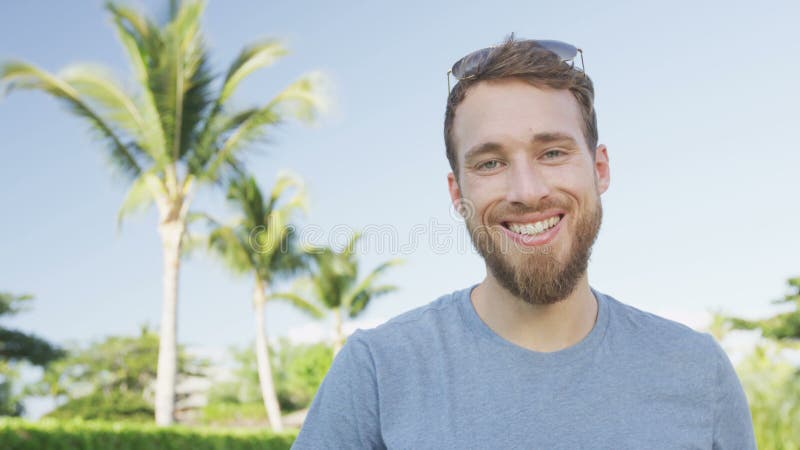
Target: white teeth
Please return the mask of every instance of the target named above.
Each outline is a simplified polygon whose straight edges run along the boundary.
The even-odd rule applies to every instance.
[[[519,234],[534,235],[539,234],[552,227],[559,222],[561,216],[555,216],[548,219],[531,224],[530,223],[526,224],[509,223],[508,228],[512,231]]]

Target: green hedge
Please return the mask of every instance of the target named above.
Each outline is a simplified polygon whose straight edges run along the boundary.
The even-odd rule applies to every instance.
[[[106,394],[101,391],[97,391],[81,397],[69,400],[44,416],[45,419],[65,420],[80,419],[91,421],[152,423],[154,415],[153,407],[137,392],[126,392],[116,391]]]
[[[84,421],[58,421],[45,419],[37,422],[32,422],[15,418],[0,418],[0,449],[7,450],[203,450],[268,450],[289,449],[296,438],[298,430],[291,430],[280,433],[273,433],[267,430],[262,431],[187,427],[183,426],[159,427],[154,425]]]

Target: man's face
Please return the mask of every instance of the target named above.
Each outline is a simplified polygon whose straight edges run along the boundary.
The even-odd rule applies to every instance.
[[[460,200],[466,207],[466,222],[473,244],[486,262],[488,271],[513,295],[531,304],[551,304],[564,299],[573,291],[586,270],[592,246],[600,228],[602,213],[600,195],[607,190],[610,180],[606,147],[599,144],[594,163],[582,133],[582,120],[578,102],[568,90],[543,90],[518,80],[498,80],[474,85],[457,109],[452,128],[460,179],[457,183],[453,173],[447,174],[451,200],[457,205]]]

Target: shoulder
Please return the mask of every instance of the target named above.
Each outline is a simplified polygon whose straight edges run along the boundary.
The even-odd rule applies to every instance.
[[[652,389],[660,389],[663,394],[668,396],[675,392],[683,392],[687,398],[693,398],[701,402],[713,402],[727,357],[722,349],[711,334],[695,330],[683,324],[621,302],[606,294],[610,315],[609,327],[604,344],[610,359],[616,365],[649,374],[647,378],[653,382]]]
[[[713,336],[706,332],[699,331],[681,323],[638,308],[622,302],[607,294],[602,294],[607,302],[611,317],[611,326],[615,335],[644,350],[657,352],[664,354],[676,352],[685,356],[692,356],[697,359],[707,358],[715,363],[719,355],[720,348]]]
[[[707,333],[699,332],[684,324],[638,308],[623,302],[607,294],[603,294],[611,312],[615,327],[624,332],[640,335],[656,337],[660,339],[669,338],[681,341],[689,341],[696,342],[706,340],[711,336]]]
[[[401,351],[405,348],[412,349],[418,345],[430,345],[434,342],[441,339],[442,335],[453,331],[461,322],[461,313],[458,306],[458,302],[468,288],[454,291],[440,296],[426,304],[415,308],[395,316],[386,322],[376,327],[367,329],[357,329],[347,340],[354,339],[360,344],[377,351]]]

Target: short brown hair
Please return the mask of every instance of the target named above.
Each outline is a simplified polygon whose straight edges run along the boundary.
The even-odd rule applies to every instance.
[[[539,48],[533,41],[515,40],[513,32],[502,44],[494,49],[487,60],[474,72],[474,76],[459,81],[449,94],[445,113],[444,134],[447,158],[457,180],[459,176],[455,146],[452,135],[452,130],[457,106],[464,100],[469,89],[482,81],[512,78],[523,80],[539,88],[560,89],[569,89],[579,104],[583,120],[583,134],[593,160],[598,140],[597,121],[594,106],[594,90],[592,81],[584,72],[574,69],[571,63],[564,62],[556,54],[546,51],[537,51],[532,49]]]

